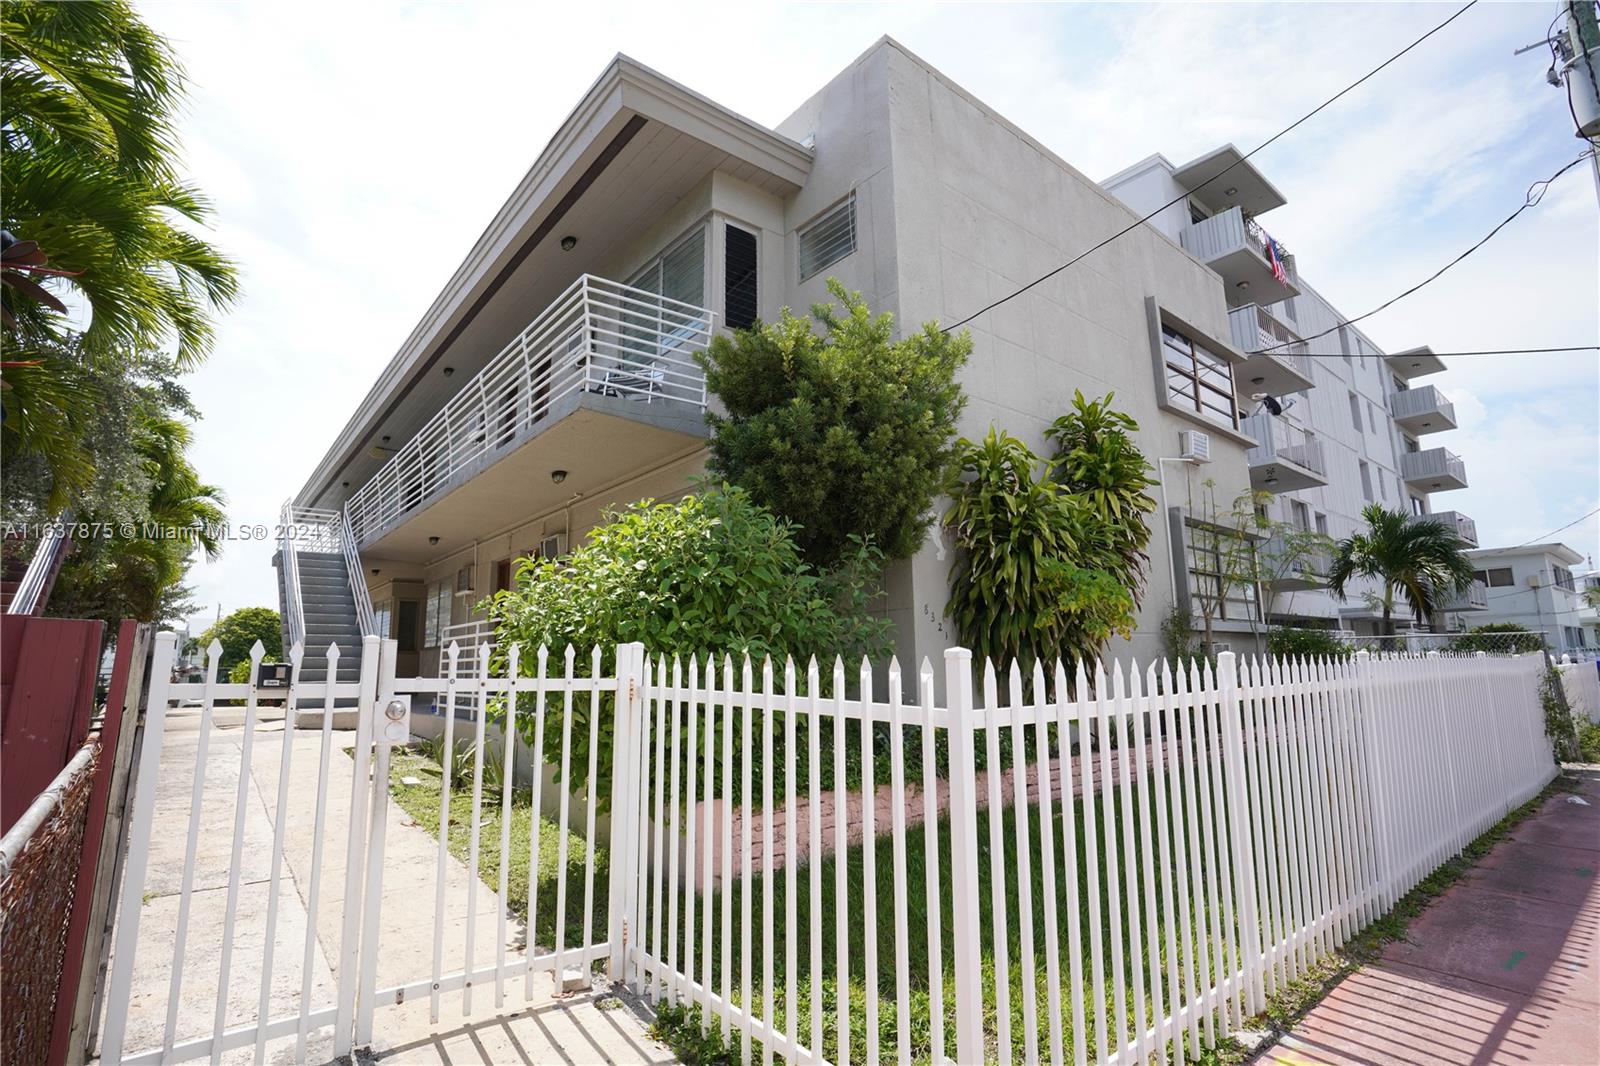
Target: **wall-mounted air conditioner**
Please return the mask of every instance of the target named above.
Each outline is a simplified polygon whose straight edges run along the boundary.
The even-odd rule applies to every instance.
[[[1180,458],[1191,460],[1202,463],[1210,462],[1210,448],[1209,435],[1203,431],[1194,430],[1180,432]]]

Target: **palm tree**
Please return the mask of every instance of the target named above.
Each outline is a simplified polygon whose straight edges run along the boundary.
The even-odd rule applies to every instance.
[[[1394,636],[1393,613],[1401,595],[1419,620],[1433,614],[1445,597],[1465,590],[1473,582],[1473,568],[1465,553],[1465,544],[1453,530],[1436,521],[1418,520],[1402,511],[1392,511],[1373,503],[1362,511],[1368,529],[1338,542],[1328,575],[1329,589],[1342,598],[1354,578],[1375,578],[1381,583],[1382,636]]]
[[[175,340],[179,365],[191,365],[205,357],[211,342],[211,316],[230,302],[237,291],[234,265],[186,227],[206,222],[210,210],[196,191],[177,179],[176,139],[171,120],[182,95],[182,72],[166,43],[144,24],[125,0],[73,3],[9,0],[0,11],[0,181],[6,190],[0,223],[20,241],[48,250],[55,283],[69,285],[86,303],[93,316],[80,341],[85,352],[111,356],[120,349],[161,347]],[[63,340],[59,306],[7,278],[8,359],[49,357],[52,344]]]

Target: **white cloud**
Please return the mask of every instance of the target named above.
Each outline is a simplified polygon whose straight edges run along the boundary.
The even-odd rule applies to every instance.
[[[882,33],[889,32],[1091,176],[1102,177],[1156,150],[1179,162],[1225,141],[1252,146],[1445,16],[1439,5],[891,6],[811,5],[233,4],[148,2],[140,8],[175,44],[193,79],[184,132],[190,175],[216,201],[216,240],[244,265],[244,297],[220,326],[217,352],[191,383],[205,418],[196,435],[201,473],[227,490],[236,522],[272,521],[279,501],[295,491],[456,264],[574,103],[616,51],[623,51],[756,120],[775,124]],[[1577,152],[1556,93],[1543,86],[1540,58],[1509,53],[1544,30],[1543,7],[1483,5],[1262,154],[1261,167],[1291,200],[1267,222],[1297,253],[1302,271],[1347,312],[1362,311],[1437,268],[1513,207],[1528,182]],[[1533,536],[1588,509],[1595,494],[1600,373],[1587,357],[1455,360],[1445,383],[1482,405],[1444,442],[1467,458],[1472,487],[1458,505],[1500,540],[1546,520]],[[1595,212],[1583,175],[1572,175],[1482,254],[1371,323],[1370,335],[1397,348],[1427,341],[1440,350],[1595,341],[1597,334]],[[269,546],[232,542],[221,562],[196,567],[199,601],[225,609],[276,600]],[[1584,551],[1600,547],[1590,527]]]

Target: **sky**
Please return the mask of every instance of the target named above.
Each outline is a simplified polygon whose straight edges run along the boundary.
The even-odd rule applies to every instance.
[[[615,53],[623,52],[754,120],[773,126],[883,34],[890,34],[1091,177],[1102,178],[1156,151],[1179,163],[1227,141],[1249,150],[1448,16],[1451,4],[865,5],[194,3],[142,0],[137,7],[177,51],[189,74],[189,98],[179,125],[188,173],[216,210],[210,238],[241,265],[241,299],[220,321],[213,355],[188,381],[201,412],[193,455],[204,478],[224,488],[233,525],[273,524],[385,365],[563,119]],[[1307,278],[1345,314],[1360,314],[1427,276],[1480,238],[1580,150],[1562,93],[1544,83],[1547,52],[1511,53],[1545,34],[1552,4],[1483,4],[1252,160],[1289,199],[1269,220]],[[1600,357],[1591,353],[1448,358],[1449,371],[1432,379],[1456,405],[1460,429],[1428,438],[1464,458],[1471,487],[1434,500],[1474,517],[1484,546],[1532,541],[1600,506]],[[1437,282],[1361,325],[1387,351],[1429,343],[1437,352],[1591,344],[1600,341],[1600,225],[1595,178],[1586,163],[1551,186],[1541,203]],[[277,601],[270,545],[237,539],[191,572],[202,627],[222,611]],[[1600,515],[1552,536],[1600,561]]]

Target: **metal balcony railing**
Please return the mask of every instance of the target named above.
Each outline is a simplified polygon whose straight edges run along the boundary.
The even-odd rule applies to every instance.
[[[1443,604],[1441,609],[1447,612],[1488,609],[1488,589],[1484,582],[1475,580],[1465,591],[1451,596]]]
[[[1252,466],[1281,462],[1290,462],[1322,476],[1327,475],[1321,442],[1269,413],[1261,413],[1241,420],[1240,431],[1258,440],[1258,445],[1247,452],[1247,462]]]
[[[1242,247],[1248,247],[1264,260],[1268,260],[1267,243],[1271,238],[1255,220],[1245,216],[1241,208],[1237,206],[1186,226],[1180,235],[1182,246],[1207,263]],[[1295,278],[1294,259],[1279,240],[1277,246],[1286,273],[1292,282]]]
[[[1442,392],[1431,384],[1390,393],[1390,405],[1392,417],[1402,419],[1420,415],[1438,413],[1453,425],[1455,421],[1453,405],[1447,400]]]
[[[693,355],[709,345],[714,320],[710,310],[594,276],[583,275],[524,329],[470,381],[346,503],[353,536],[362,544],[402,517],[429,502],[481,458],[521,442],[532,427],[549,416],[555,402],[580,391],[646,403],[677,403],[703,410],[707,401],[703,374]]]
[[[1404,480],[1435,480],[1447,478],[1454,479],[1464,485],[1466,481],[1464,462],[1446,448],[1434,448],[1415,452],[1405,452],[1401,454],[1401,473]]]
[[[1252,304],[1229,311],[1230,331],[1235,347],[1244,354],[1263,353],[1255,358],[1270,358],[1287,366],[1306,379],[1312,379],[1312,362],[1306,354],[1308,347],[1293,330],[1260,305]]]
[[[1277,533],[1257,548],[1263,565],[1269,572],[1283,571],[1276,579],[1282,583],[1299,582],[1319,585],[1325,582],[1325,577],[1332,565],[1332,554],[1325,550],[1301,551],[1291,562],[1288,557],[1293,554],[1285,536]]]
[[[1414,516],[1413,521],[1435,521],[1451,529],[1464,541],[1473,546],[1479,544],[1474,520],[1458,511],[1452,510]]]

